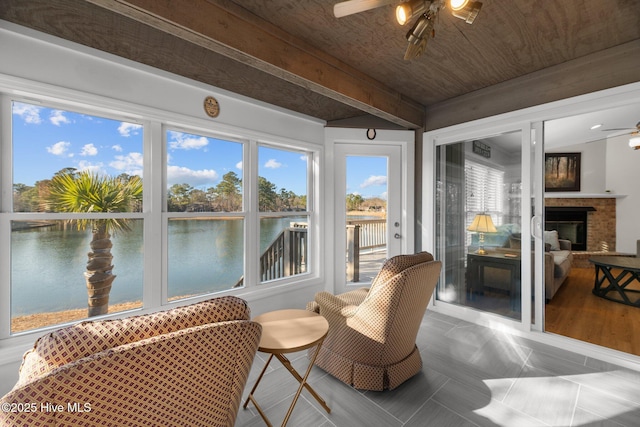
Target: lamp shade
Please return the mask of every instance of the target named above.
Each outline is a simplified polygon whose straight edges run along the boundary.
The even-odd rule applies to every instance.
[[[498,232],[493,223],[490,215],[483,213],[476,215],[472,223],[468,228],[468,231],[485,233],[488,232]]]
[[[635,136],[629,139],[629,147],[630,147],[636,150],[640,149],[640,136]]]

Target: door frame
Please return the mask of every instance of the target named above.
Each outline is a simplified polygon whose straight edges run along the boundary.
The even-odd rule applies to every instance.
[[[521,232],[523,236],[531,235],[531,184],[532,157],[530,148],[531,140],[531,123],[527,121],[512,121],[498,124],[493,123],[471,126],[460,125],[452,127],[451,130],[442,130],[424,133],[424,146],[423,195],[423,206],[422,211],[424,216],[422,242],[434,251],[437,243],[435,239],[436,234],[435,213],[435,185],[437,181],[435,164],[437,147],[470,140],[487,138],[493,136],[518,131],[521,136],[521,158],[520,172],[522,180],[521,209]],[[532,305],[530,279],[525,282],[524,278],[529,277],[534,268],[536,281],[541,277],[541,265],[532,265],[531,257],[521,257],[521,320],[516,320],[438,300],[434,294],[430,304],[430,308],[483,325],[494,325],[500,323],[507,325],[511,328],[522,331],[527,331],[531,329],[531,314],[534,309]],[[443,268],[440,280],[444,280],[445,272]],[[536,245],[536,250],[541,246]],[[536,302],[540,299],[535,297]]]
[[[578,96],[485,118],[424,133],[424,147],[422,161],[423,206],[422,213],[423,235],[422,239],[423,247],[433,247],[435,243],[433,234],[435,227],[433,202],[435,178],[435,144],[447,138],[451,141],[474,137],[490,128],[513,126],[518,123],[528,123],[535,129],[539,122],[635,103],[640,95],[640,81],[613,88]],[[536,283],[536,300],[542,309],[536,307],[536,323],[528,330],[510,324],[494,316],[480,315],[472,310],[467,310],[463,307],[454,307],[443,304],[431,304],[429,309],[481,325],[499,329],[536,341],[622,366],[638,369],[640,357],[581,341],[549,333],[544,332],[543,300],[541,296],[542,288],[541,276]],[[534,171],[533,176],[538,186],[543,186],[542,175]],[[541,189],[534,194],[544,195]],[[532,141],[539,140],[538,135]],[[541,274],[536,274],[537,279]]]
[[[383,152],[385,147],[400,149],[398,165],[393,165],[390,158],[388,168],[398,167],[400,179],[400,233],[402,237],[400,244],[400,253],[413,253],[415,246],[415,213],[414,208],[415,132],[400,130],[377,130],[373,140],[367,139],[367,129],[335,128],[327,128],[325,133],[326,153],[326,164],[325,188],[330,189],[327,193],[334,195],[325,199],[328,214],[325,219],[327,227],[326,243],[327,276],[332,278],[325,287],[328,292],[341,293],[351,287],[346,284],[344,258],[340,261],[340,256],[344,256],[346,245],[344,237],[343,220],[345,212],[344,201],[339,200],[344,196],[344,188],[336,188],[340,182],[344,182],[345,172],[339,168],[338,155],[374,156]]]

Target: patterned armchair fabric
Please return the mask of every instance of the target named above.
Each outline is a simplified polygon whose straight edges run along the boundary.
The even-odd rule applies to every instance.
[[[422,360],[415,342],[420,325],[440,274],[441,262],[433,260],[433,256],[425,251],[414,255],[400,255],[387,260],[373,282],[370,289],[363,288],[335,296],[326,292],[316,293],[315,300],[307,304],[307,310],[318,312],[329,321],[329,330],[315,364],[342,381],[358,389],[377,390],[394,389],[421,370]]]
[[[243,390],[261,337],[261,326],[250,320],[250,311],[245,301],[235,297],[223,297],[162,312],[116,320],[84,322],[49,333],[36,341],[34,348],[25,354],[18,382],[8,394],[1,398],[0,425],[5,426],[234,426]]]

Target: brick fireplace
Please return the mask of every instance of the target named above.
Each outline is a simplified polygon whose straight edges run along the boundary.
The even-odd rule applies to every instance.
[[[586,242],[586,249],[580,249],[592,252],[607,251],[616,252],[616,199],[612,197],[610,198],[545,198],[545,207],[561,207],[566,208],[570,207],[591,208],[595,209],[587,211]]]

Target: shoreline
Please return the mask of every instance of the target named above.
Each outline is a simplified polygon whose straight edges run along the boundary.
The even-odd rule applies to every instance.
[[[88,308],[82,308],[80,309],[71,309],[52,312],[45,312],[12,317],[11,322],[11,333],[16,333],[23,332],[65,324],[71,324],[83,321],[90,321],[94,319],[87,317]],[[121,312],[139,309],[143,309],[142,301],[134,301],[130,302],[126,302],[109,305],[108,310],[108,314],[113,314]],[[186,299],[199,295],[185,295],[169,298],[169,303],[179,300]],[[166,307],[167,310],[176,307]]]
[[[87,308],[81,309],[72,309],[54,312],[47,312],[11,317],[11,333],[15,333],[24,332],[41,328],[82,321],[91,320],[87,315]],[[142,301],[135,301],[110,305],[108,311],[109,314],[130,310],[138,309],[142,308]]]
[[[45,312],[16,316],[11,318],[11,333],[19,333],[71,323],[90,320],[87,316],[87,308],[81,308],[77,309],[71,309],[52,312]],[[108,309],[108,314],[123,312],[142,308],[142,301],[131,301],[110,305]],[[346,214],[349,216],[360,216],[364,215],[374,217],[382,218],[386,217],[386,212],[375,212],[351,211]],[[32,228],[53,225],[37,221],[33,221],[29,224]],[[171,298],[172,301],[190,297],[190,294],[185,296]],[[176,218],[179,219],[201,219],[194,216],[194,218]],[[236,217],[230,217],[224,219],[239,219]]]

